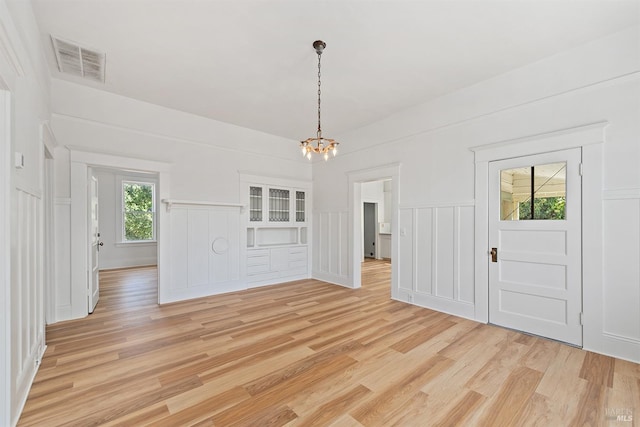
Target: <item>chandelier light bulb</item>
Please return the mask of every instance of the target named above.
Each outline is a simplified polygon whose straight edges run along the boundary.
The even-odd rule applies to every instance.
[[[324,159],[326,162],[329,158],[329,156],[327,152],[325,152],[324,155]]]
[[[334,158],[337,154],[337,147],[334,147],[332,151]]]

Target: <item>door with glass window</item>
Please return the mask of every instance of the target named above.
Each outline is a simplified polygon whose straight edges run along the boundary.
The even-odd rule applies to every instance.
[[[581,250],[581,180],[580,171],[581,151],[579,148],[491,162],[489,168],[489,318],[491,323],[581,346],[582,342],[581,309],[582,305]]]

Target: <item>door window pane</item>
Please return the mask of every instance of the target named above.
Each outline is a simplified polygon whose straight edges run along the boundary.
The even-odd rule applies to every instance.
[[[501,172],[500,205],[501,219],[506,221],[519,220],[564,220],[566,216],[566,162],[546,164],[503,170]]]

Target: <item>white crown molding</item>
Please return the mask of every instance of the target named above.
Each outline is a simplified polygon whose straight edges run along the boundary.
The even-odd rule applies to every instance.
[[[0,19],[0,52],[4,56],[6,60],[11,66],[15,73],[19,76],[24,76],[24,69],[13,45],[3,22]]]
[[[469,150],[475,152],[475,162],[485,162],[538,153],[555,151],[586,146],[605,142],[605,135],[604,130],[609,125],[608,121],[604,121],[557,130],[545,133],[491,143],[478,146],[469,147]]]
[[[193,145],[210,149],[215,149],[230,152],[240,153],[244,155],[250,154],[281,161],[286,161],[298,164],[301,161],[283,157],[275,156],[271,154],[239,149],[211,143],[190,139],[137,129],[131,127],[112,124],[61,113],[52,113],[52,118],[97,126],[122,132],[126,132],[149,137],[161,139],[167,141],[176,142]],[[297,150],[297,145],[293,147]]]

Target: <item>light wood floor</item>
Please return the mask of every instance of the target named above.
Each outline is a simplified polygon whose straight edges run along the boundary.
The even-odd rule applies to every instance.
[[[157,307],[156,303],[156,268],[146,268],[101,272],[101,298],[95,313],[85,319],[56,324],[47,328],[48,348],[18,425],[56,426],[60,425],[249,426],[285,425],[384,426],[480,425],[595,426],[601,425],[632,426],[640,417],[640,365],[584,351],[555,342],[389,300],[390,264],[374,260],[363,265],[363,289],[351,290],[311,279]],[[615,414],[631,412],[633,422],[615,421]]]

